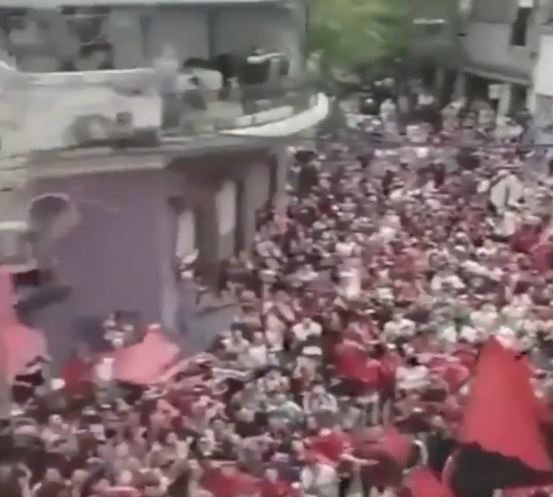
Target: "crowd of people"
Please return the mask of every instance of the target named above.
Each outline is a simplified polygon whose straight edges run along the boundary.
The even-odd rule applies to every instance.
[[[418,144],[386,149],[367,145],[363,152],[335,143],[310,156],[308,171],[291,191],[286,213],[264,212],[252,252],[228,263],[226,282],[240,304],[241,313],[204,354],[182,360],[158,327],[151,327],[140,345],[125,353],[123,339],[113,331],[114,348],[122,351],[126,365],[117,364],[117,352],[97,363],[83,353],[64,369],[64,381],[46,385],[39,368],[16,377],[12,415],[0,434],[0,496],[7,497],[320,497],[371,496],[448,497],[450,490],[441,476],[457,449],[482,346],[493,356],[503,353],[527,360],[533,395],[546,405],[552,392],[553,272],[552,192],[546,156],[488,144],[469,152],[431,132]],[[511,416],[524,403],[522,382],[514,375],[493,380],[492,393],[501,393]],[[546,436],[540,461],[532,468],[550,472]],[[504,412],[479,412],[501,426]],[[490,496],[488,486],[479,493],[477,477],[473,474],[473,496]],[[542,488],[515,495],[550,495]],[[518,424],[506,436],[516,445]],[[509,387],[520,399],[509,407]],[[468,497],[461,487],[455,490],[457,497]]]

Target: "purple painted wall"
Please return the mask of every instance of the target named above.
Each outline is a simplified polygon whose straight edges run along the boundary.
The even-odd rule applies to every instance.
[[[37,195],[48,193],[65,193],[73,200],[80,217],[78,226],[53,247],[56,274],[59,281],[73,288],[71,295],[66,301],[41,310],[33,321],[47,332],[51,353],[57,363],[67,357],[77,340],[86,336],[88,342],[101,344],[101,337],[94,323],[116,310],[140,311],[146,322],[160,321],[177,336],[184,312],[189,333],[205,333],[204,327],[193,314],[195,296],[192,290],[177,282],[174,272],[174,260],[177,225],[177,213],[167,200],[180,197],[185,208],[195,210],[197,226],[196,241],[201,254],[201,266],[216,273],[217,262],[231,255],[235,233],[219,236],[215,205],[215,197],[223,182],[231,180],[242,184],[244,190],[236,209],[236,227],[241,230],[241,238],[247,243],[252,241],[254,212],[266,202],[271,191],[283,191],[283,185],[271,185],[267,156],[258,153],[233,157],[221,156],[183,160],[164,170],[110,173],[52,178],[37,180],[34,189]]]
[[[160,223],[163,199],[163,175],[158,172],[140,172],[95,175],[43,180],[36,186],[39,193],[62,192],[70,196],[79,213],[80,221],[76,228],[56,244],[54,251],[56,263],[55,269],[59,280],[73,288],[72,294],[66,302],[44,310],[37,316],[37,320],[47,331],[52,352],[56,356],[66,356],[75,340],[74,327],[82,318],[103,317],[115,309],[128,310],[140,310],[146,320],[156,320],[160,319],[162,274],[159,262],[164,223]]]

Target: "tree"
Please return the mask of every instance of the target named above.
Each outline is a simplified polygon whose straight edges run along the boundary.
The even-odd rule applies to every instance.
[[[451,0],[313,0],[311,15],[311,51],[321,53],[323,66],[350,69],[362,64],[386,61],[391,61],[405,57],[408,52],[412,38],[415,33],[413,20],[418,16],[427,17],[443,17]]]
[[[315,0],[311,14],[311,50],[321,52],[323,65],[339,66],[343,68],[349,68],[358,64],[377,60],[401,54],[406,43],[405,36],[408,24],[405,6],[405,0]]]

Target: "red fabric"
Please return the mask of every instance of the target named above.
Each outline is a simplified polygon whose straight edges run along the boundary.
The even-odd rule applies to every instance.
[[[536,269],[541,272],[545,272],[552,269],[551,264],[553,257],[553,245],[549,242],[545,242],[534,246],[531,251],[530,256],[533,264]]]
[[[39,357],[46,358],[48,357],[46,340],[44,334],[39,330],[29,328],[18,321],[14,307],[16,300],[11,275],[0,267],[0,368],[7,382],[12,383],[17,375],[25,372],[27,365]]]
[[[381,365],[380,378],[380,382],[381,390],[390,390],[394,388],[395,384],[396,376],[396,372],[399,367],[403,364],[403,359],[398,355],[393,353],[387,352],[380,360]]]
[[[142,342],[125,348],[120,350],[115,353],[114,365],[114,378],[120,381],[141,385],[149,385],[158,382],[165,371],[172,365],[179,355],[179,349],[176,345],[169,341],[161,331],[153,330],[147,333]]]
[[[93,381],[93,363],[85,361],[77,357],[74,357],[67,362],[63,368],[61,376],[65,383],[65,388],[68,393],[75,395],[83,394],[87,392]]]
[[[441,482],[432,471],[427,468],[419,468],[410,472],[404,480],[404,487],[410,490],[412,497],[452,497],[449,489],[445,486]]]
[[[267,480],[261,480],[258,484],[259,497],[289,497],[292,493],[292,488],[290,484],[285,481],[279,480],[275,482],[271,482]]]
[[[332,432],[326,435],[320,435],[309,440],[311,450],[322,455],[334,463],[338,463],[345,452],[346,452],[352,448],[352,441],[350,436],[345,433],[338,430],[333,430]]]
[[[384,435],[379,444],[380,449],[385,453],[399,465],[403,467],[406,466],[413,451],[413,443],[411,437],[401,433],[395,427],[389,427],[384,429]]]
[[[380,379],[380,363],[377,361],[369,360],[364,350],[357,345],[348,342],[344,342],[335,347],[335,366],[337,375],[349,379],[355,379],[371,385],[376,386]]]
[[[239,471],[231,475],[226,475],[219,469],[211,469],[206,471],[202,479],[202,486],[216,497],[235,497],[238,495],[247,495],[256,493],[258,484],[256,479],[249,475]]]
[[[510,243],[512,251],[529,254],[532,249],[540,240],[540,235],[537,231],[534,226],[526,225],[517,230],[511,238],[511,242]]]
[[[539,428],[537,403],[533,397],[527,369],[519,364],[511,351],[507,351],[497,340],[493,339],[483,348],[477,365],[470,395],[464,413],[464,417],[460,432],[460,442],[465,443],[477,443],[482,449],[510,457],[516,457],[531,468],[542,471],[551,471],[553,466],[546,452],[544,441]]]

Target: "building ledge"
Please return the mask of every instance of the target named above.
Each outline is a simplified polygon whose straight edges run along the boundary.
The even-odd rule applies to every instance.
[[[315,101],[313,106],[305,110],[273,122],[259,125],[252,125],[237,129],[221,130],[222,134],[233,136],[252,137],[277,138],[289,136],[299,133],[315,126],[324,120],[329,114],[330,105],[328,97],[324,93],[320,93],[314,96]]]

